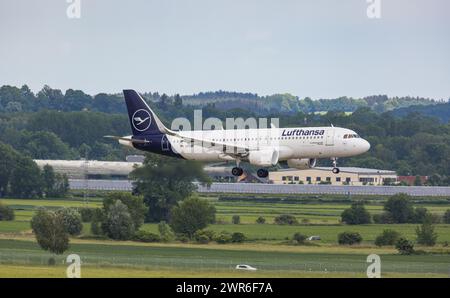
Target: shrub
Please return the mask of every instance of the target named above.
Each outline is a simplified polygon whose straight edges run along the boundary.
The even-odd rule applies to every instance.
[[[199,230],[194,233],[194,237],[195,241],[199,243],[206,244],[210,241],[214,239],[214,232],[209,230]]]
[[[102,235],[102,230],[100,226],[100,223],[96,220],[95,220],[91,222],[91,229],[90,229],[92,234],[97,236],[98,235]]]
[[[406,239],[404,238],[400,238],[397,242],[395,246],[395,247],[399,252],[400,254],[405,255],[410,255],[414,253],[414,244]]]
[[[417,242],[420,244],[428,246],[432,246],[436,245],[437,235],[434,231],[434,225],[432,224],[432,220],[430,217],[426,217],[428,218],[425,218],[423,223],[420,227],[416,227]]]
[[[158,225],[158,230],[160,235],[161,241],[166,242],[170,242],[174,240],[175,239],[175,235],[172,229],[165,221],[161,221]]]
[[[90,208],[84,207],[86,208],[80,208],[79,210],[79,214],[80,212],[82,222],[90,222],[92,221],[95,214],[95,209],[99,209],[97,208]]]
[[[266,220],[264,217],[260,216],[256,219],[256,223],[259,224],[263,224],[267,221]]]
[[[183,243],[187,243],[189,241],[189,237],[185,234],[176,234],[176,240],[177,240]]]
[[[64,208],[59,210],[56,212],[60,213],[63,219],[65,230],[71,235],[79,235],[81,232],[83,227],[80,213],[75,209],[71,208]]]
[[[360,202],[356,202],[351,205],[351,207],[343,211],[341,215],[341,221],[351,225],[363,224],[367,224],[370,223],[371,219],[370,213],[365,209],[364,205]]]
[[[128,240],[134,235],[135,231],[135,227],[127,206],[119,200],[116,200],[113,204],[108,207],[105,220],[102,224],[102,230],[109,238],[117,240]]]
[[[229,232],[225,231],[223,231],[221,232],[215,236],[214,240],[219,244],[223,244],[230,243],[232,240],[232,236]]]
[[[374,223],[379,224],[393,224],[394,222],[394,220],[390,212],[384,212],[380,214],[375,214],[373,217],[373,219]]]
[[[232,223],[235,224],[240,224],[240,216],[238,215],[233,215],[232,219]]]
[[[15,216],[14,211],[13,209],[0,203],[0,221],[10,221],[14,220]]]
[[[306,235],[296,232],[293,236],[293,241],[297,242],[295,243],[298,244],[304,244],[307,237]]]
[[[400,237],[400,233],[399,233],[396,231],[388,229],[385,229],[380,235],[376,237],[375,241],[375,245],[379,246],[394,245],[395,245],[398,240]]]
[[[232,234],[231,238],[231,242],[236,243],[241,243],[245,241],[246,240],[246,236],[242,233],[240,232],[236,232]]]
[[[209,224],[214,223],[216,210],[214,206],[212,205],[206,200],[195,197],[191,197],[181,202],[171,210],[171,219],[170,224],[173,230],[178,233],[186,234],[191,238],[196,231],[205,228]]]
[[[145,206],[144,201],[142,196],[136,196],[130,193],[126,192],[110,192],[107,196],[103,201],[104,210],[108,210],[110,206],[114,204],[117,201],[121,201],[127,208],[133,222],[133,225],[136,230],[140,228],[140,227],[144,222],[145,215],[149,209]]]
[[[443,222],[447,224],[450,224],[450,209],[446,210],[446,211],[443,217]]]
[[[310,220],[306,218],[305,218],[301,220],[301,223],[306,225],[309,224]]]
[[[275,217],[274,221],[276,224],[285,225],[293,225],[298,224],[298,222],[294,215],[284,214],[282,215],[278,215],[280,216]]]
[[[430,215],[427,209],[423,207],[418,207],[414,209],[414,216],[412,222],[417,223],[423,223],[426,219]]]
[[[356,232],[343,232],[338,235],[338,243],[341,245],[348,245],[359,244],[362,240],[362,238],[360,234]]]
[[[414,209],[411,202],[412,201],[410,196],[404,193],[400,193],[390,197],[384,205],[384,210],[390,212],[394,223],[406,223],[411,222],[414,218]]]
[[[142,230],[138,230],[134,235],[133,240],[143,242],[149,243],[154,242],[159,242],[161,239],[159,235],[146,231]]]

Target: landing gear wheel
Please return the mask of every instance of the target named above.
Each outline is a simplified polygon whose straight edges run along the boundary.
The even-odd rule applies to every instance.
[[[335,174],[338,174],[340,171],[338,167],[337,166],[337,158],[332,158],[333,166],[332,172]]]
[[[243,169],[239,167],[234,167],[231,172],[232,172],[232,175],[235,176],[241,176],[243,173]]]
[[[268,177],[268,173],[269,174],[268,170],[264,169],[259,169],[257,172],[257,176],[260,178],[264,178]]]

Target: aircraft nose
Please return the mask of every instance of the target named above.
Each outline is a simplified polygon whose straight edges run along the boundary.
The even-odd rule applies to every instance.
[[[370,148],[371,147],[369,142],[366,140],[362,139],[362,143],[361,148],[363,151],[363,152],[367,152]]]

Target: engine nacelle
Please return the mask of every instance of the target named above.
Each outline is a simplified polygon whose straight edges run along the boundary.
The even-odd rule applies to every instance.
[[[287,160],[287,163],[290,168],[294,168],[302,170],[307,169],[309,169],[315,167],[316,165],[317,160],[313,158],[309,159],[307,158],[303,158],[305,159],[291,159]]]
[[[250,164],[259,166],[264,167],[268,167],[276,165],[278,163],[279,155],[279,151],[271,149],[267,149],[269,150],[250,151],[249,154],[248,159]]]

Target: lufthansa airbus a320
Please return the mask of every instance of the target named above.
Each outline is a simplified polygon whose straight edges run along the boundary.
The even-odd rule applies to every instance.
[[[240,162],[247,162],[260,168],[257,172],[258,177],[264,178],[268,176],[267,168],[275,165],[280,162],[287,161],[288,166],[299,169],[306,169],[314,167],[318,158],[330,158],[333,162],[333,173],[338,174],[337,159],[341,157],[348,157],[362,154],[370,149],[370,144],[355,132],[349,129],[337,127],[328,127],[270,128],[176,131],[166,128],[141,96],[135,90],[123,90],[133,135],[123,137],[107,136],[118,140],[120,144],[132,147],[141,150],[181,158],[208,162],[219,161],[235,161],[237,166],[232,169],[232,175],[241,176],[244,170],[240,167]]]

